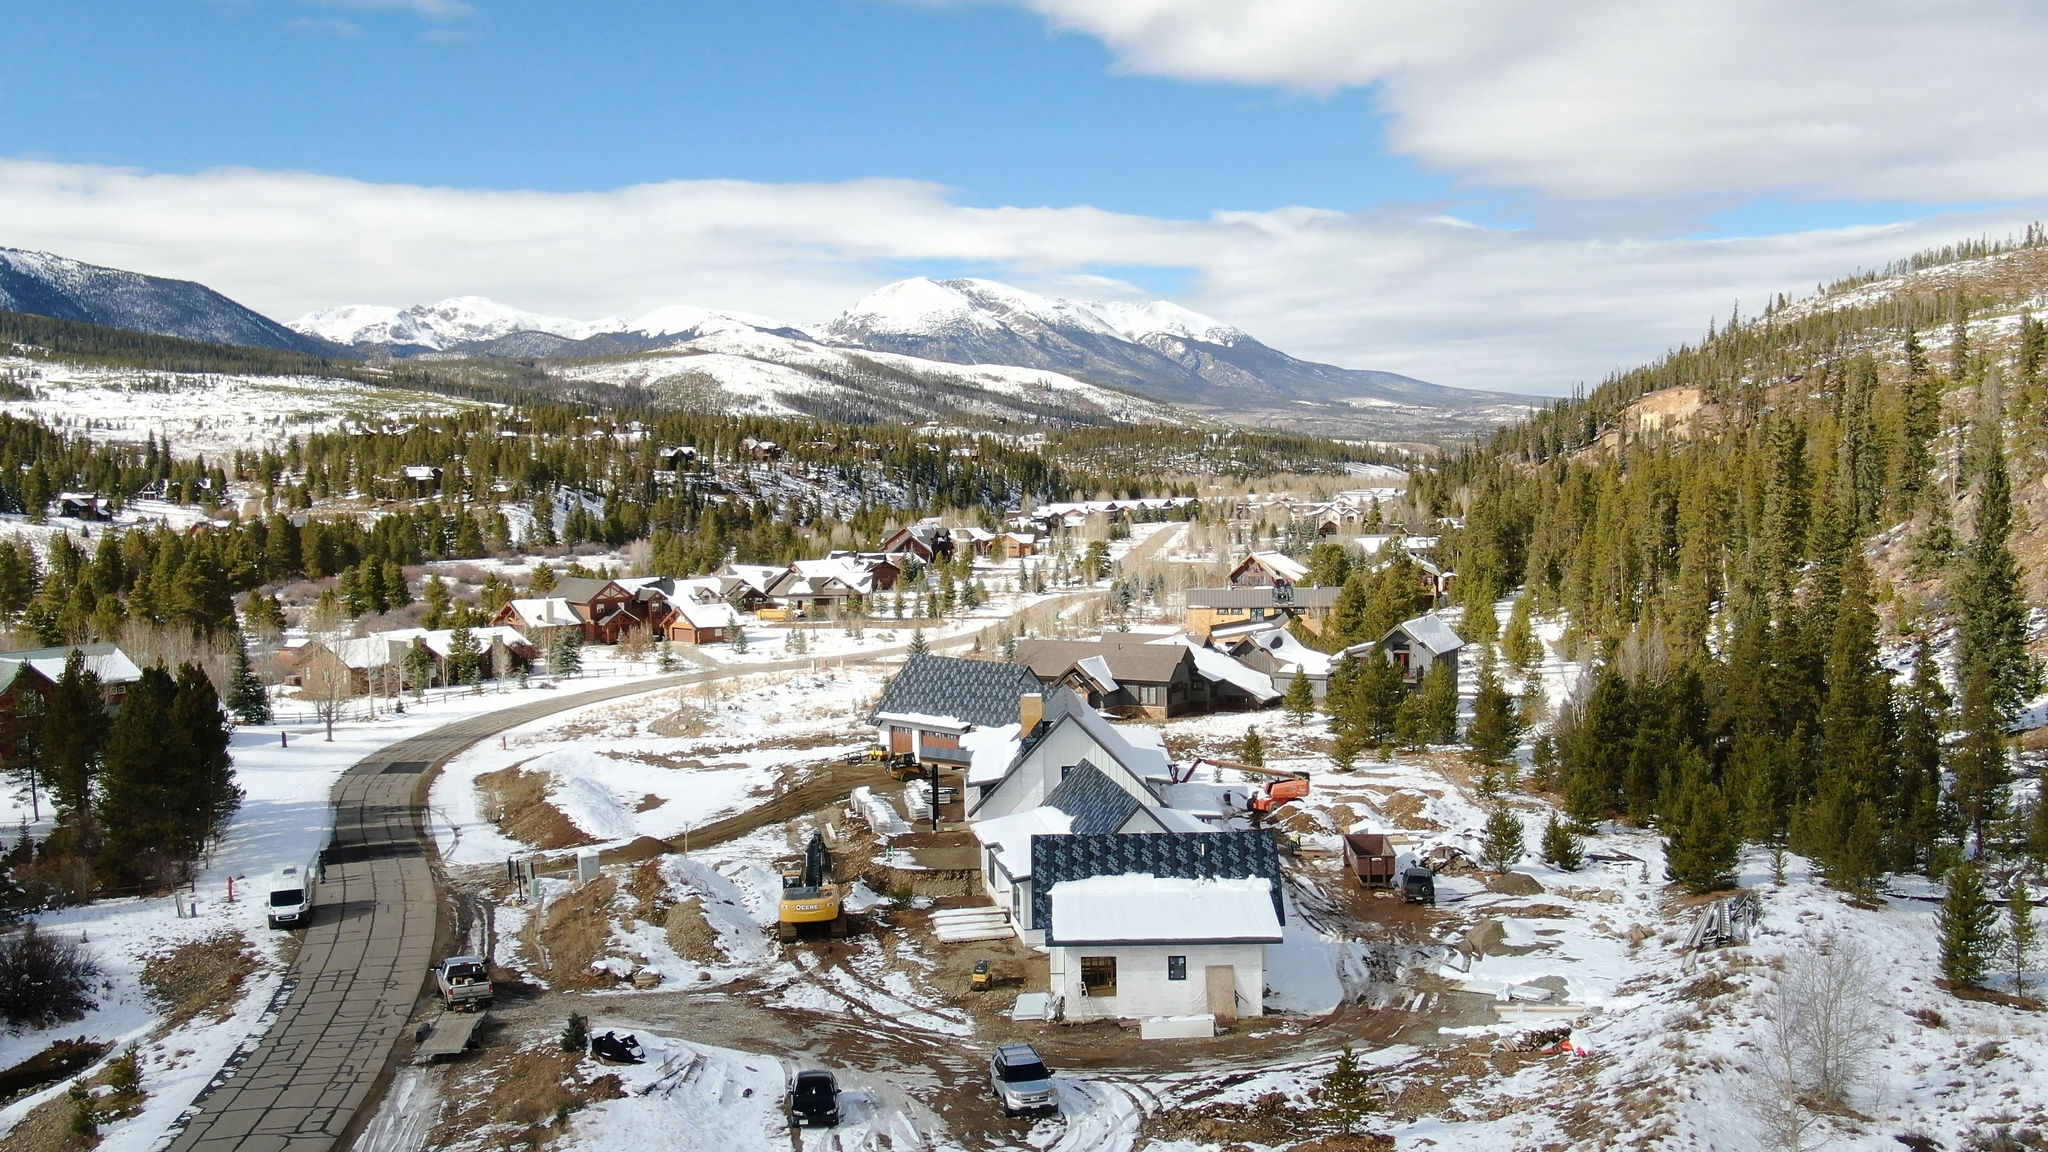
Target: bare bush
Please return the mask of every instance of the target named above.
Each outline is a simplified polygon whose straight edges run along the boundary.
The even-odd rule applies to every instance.
[[[1846,1110],[1854,1093],[1868,1082],[1872,1053],[1883,1032],[1877,1003],[1878,977],[1866,955],[1831,933],[1788,955],[1783,972],[1765,998],[1763,1010],[1762,1062],[1753,1101],[1771,1128],[1777,1147],[1797,1150],[1805,1146],[1821,1115]]]
[[[79,941],[41,933],[32,921],[20,931],[0,938],[0,1015],[10,1027],[41,1028],[80,1017],[97,1006],[90,993],[102,970],[87,947]]]

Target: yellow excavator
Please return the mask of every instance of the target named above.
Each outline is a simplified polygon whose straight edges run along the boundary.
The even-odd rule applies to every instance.
[[[814,931],[821,924],[832,938],[843,937],[847,930],[847,920],[834,870],[834,859],[820,832],[814,831],[800,860],[782,870],[783,887],[779,904],[778,936],[783,941],[794,941],[808,928]]]

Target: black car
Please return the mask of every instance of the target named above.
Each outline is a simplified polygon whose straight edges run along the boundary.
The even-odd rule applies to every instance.
[[[798,1127],[836,1127],[841,1120],[838,1099],[839,1091],[832,1073],[821,1070],[808,1070],[798,1073],[789,1094],[789,1106],[793,1121]]]
[[[1408,870],[1402,878],[1406,903],[1436,904],[1436,895],[1433,874],[1428,868],[1416,867]]]

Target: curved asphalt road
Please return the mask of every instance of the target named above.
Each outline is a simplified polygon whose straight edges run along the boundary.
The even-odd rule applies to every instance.
[[[324,883],[276,1019],[254,1051],[229,1077],[210,1086],[166,1152],[330,1152],[347,1134],[353,1120],[378,1089],[420,997],[433,959],[439,903],[418,820],[429,769],[492,734],[568,709],[711,678],[709,673],[624,683],[544,700],[454,722],[391,745],[348,768],[333,791],[336,816]]]
[[[282,987],[277,1017],[249,1057],[203,1090],[183,1128],[160,1152],[332,1152],[351,1136],[382,1087],[434,961],[439,901],[420,822],[430,770],[487,736],[566,710],[612,699],[728,677],[842,664],[848,659],[805,659],[725,667],[658,679],[635,680],[452,722],[369,755],[345,772],[334,790],[336,820],[316,909],[295,964]],[[906,653],[904,644],[856,656],[861,662]],[[968,646],[972,634],[932,644],[935,650]],[[1177,533],[1163,532],[1139,548],[1148,555]],[[1060,604],[1104,593],[1091,588],[1059,597]]]

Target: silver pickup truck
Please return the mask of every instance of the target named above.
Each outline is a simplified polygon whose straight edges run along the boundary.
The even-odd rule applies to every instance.
[[[435,969],[437,993],[447,1010],[481,1010],[490,1006],[494,993],[487,966],[481,957],[474,956],[456,956],[445,959]]]

